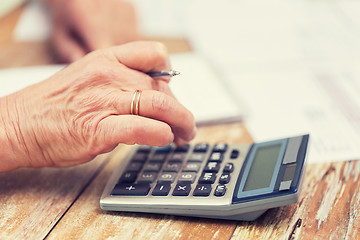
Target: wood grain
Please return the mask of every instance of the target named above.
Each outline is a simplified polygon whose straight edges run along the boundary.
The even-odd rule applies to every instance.
[[[344,162],[308,165],[304,180],[301,194],[298,203],[285,207],[269,210],[265,215],[255,222],[245,222],[239,223],[231,239],[255,239],[261,236],[262,239],[360,239],[360,221],[359,217],[360,203],[360,161],[349,161]]]
[[[43,239],[78,197],[96,175],[98,170],[102,168],[105,161],[105,156],[99,156],[95,161],[80,166],[62,169],[51,168],[35,169],[21,169],[14,171],[0,174],[0,239]]]

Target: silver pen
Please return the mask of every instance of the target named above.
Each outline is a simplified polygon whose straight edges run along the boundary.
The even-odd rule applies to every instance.
[[[161,77],[165,76],[172,77],[180,74],[180,72],[178,71],[172,70],[168,70],[170,71],[159,71],[147,72],[146,74],[150,76],[151,77]]]

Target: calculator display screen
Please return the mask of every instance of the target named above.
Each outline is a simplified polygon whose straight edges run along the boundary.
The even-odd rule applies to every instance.
[[[270,186],[275,167],[278,159],[281,148],[281,144],[275,144],[277,145],[264,146],[257,149],[254,159],[245,183],[243,191],[250,191],[252,190],[266,188]]]

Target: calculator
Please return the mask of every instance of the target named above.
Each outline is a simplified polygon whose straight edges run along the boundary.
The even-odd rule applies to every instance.
[[[309,135],[303,135],[253,144],[237,144],[219,143],[213,144],[203,143],[180,146],[171,145],[164,147],[138,146],[133,149],[114,171],[109,180],[100,199],[100,205],[103,210],[166,214],[188,216],[224,219],[253,221],[269,209],[291,204],[297,202],[300,190],[304,171]]]

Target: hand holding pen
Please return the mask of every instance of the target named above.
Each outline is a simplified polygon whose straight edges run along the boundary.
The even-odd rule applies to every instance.
[[[130,43],[92,52],[44,81],[26,88],[0,99],[0,129],[6,129],[6,135],[0,131],[1,156],[0,171],[8,171],[21,167],[46,167],[51,166],[66,167],[87,162],[93,159],[96,155],[111,151],[120,143],[159,146],[166,146],[172,143],[182,145],[194,138],[196,130],[194,117],[175,97],[171,92],[168,81],[160,81],[157,77],[167,78],[179,74],[175,71],[164,71],[147,73],[151,69],[170,69],[166,48],[159,43],[142,41]],[[20,131],[21,139],[17,136]],[[18,146],[15,150],[13,146]]]

